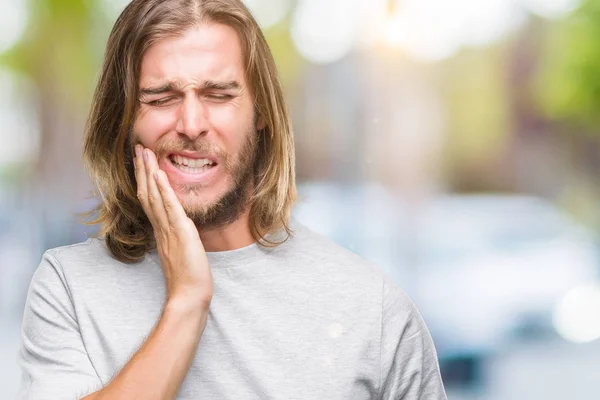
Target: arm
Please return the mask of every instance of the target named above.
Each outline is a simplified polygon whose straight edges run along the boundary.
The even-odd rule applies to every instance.
[[[381,348],[381,381],[380,400],[447,400],[440,373],[437,355],[431,336],[418,310],[410,298],[396,285],[388,279],[384,279],[383,290]]]

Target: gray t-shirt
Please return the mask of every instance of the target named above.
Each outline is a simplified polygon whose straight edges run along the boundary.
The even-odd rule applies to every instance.
[[[446,398],[440,376],[436,352],[429,333],[415,305],[403,291],[377,268],[354,254],[294,222],[295,235],[283,244],[270,249],[255,244],[236,250],[208,254],[214,281],[214,293],[205,330],[201,338],[191,367],[178,393],[178,399],[341,399],[406,399],[441,400]],[[72,400],[83,397],[109,383],[141,345],[159,319],[165,300],[164,280],[157,252],[152,252],[136,264],[123,264],[112,258],[101,239],[91,239],[86,242],[47,251],[31,282],[22,323],[22,342],[19,360],[23,372],[19,399],[38,400]]]

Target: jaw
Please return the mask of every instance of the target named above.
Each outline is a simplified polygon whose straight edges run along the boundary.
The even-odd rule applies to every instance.
[[[177,196],[185,211],[189,213],[193,213],[202,212],[218,204],[221,198],[225,196],[229,189],[228,179],[218,182],[214,185],[207,185],[200,183],[171,184]]]
[[[225,180],[219,188],[197,188],[189,190],[179,198],[188,216],[195,223],[199,230],[210,230],[219,229],[231,224],[241,217],[243,213],[248,211],[249,203],[252,193],[252,186],[250,181],[247,177],[237,185],[231,180]]]

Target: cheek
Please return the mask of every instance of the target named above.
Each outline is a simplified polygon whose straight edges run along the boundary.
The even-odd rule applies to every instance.
[[[226,148],[236,152],[240,149],[245,142],[246,136],[253,127],[253,112],[240,112],[240,110],[232,107],[225,107],[218,110],[212,110],[211,115],[211,124],[218,133]]]
[[[153,149],[155,144],[161,136],[174,129],[174,113],[165,111],[157,110],[159,111],[154,111],[142,112],[134,124],[134,134],[143,146]]]

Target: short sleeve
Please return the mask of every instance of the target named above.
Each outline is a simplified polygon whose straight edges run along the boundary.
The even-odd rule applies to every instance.
[[[19,356],[22,376],[18,400],[70,400],[79,399],[101,388],[101,382],[91,363],[83,343],[66,279],[57,259],[51,253],[46,252],[30,283],[21,328],[21,346]]]
[[[430,333],[415,305],[405,292],[386,277],[383,284],[382,325],[381,338],[381,381],[380,400],[447,400],[441,377],[437,355]]]

